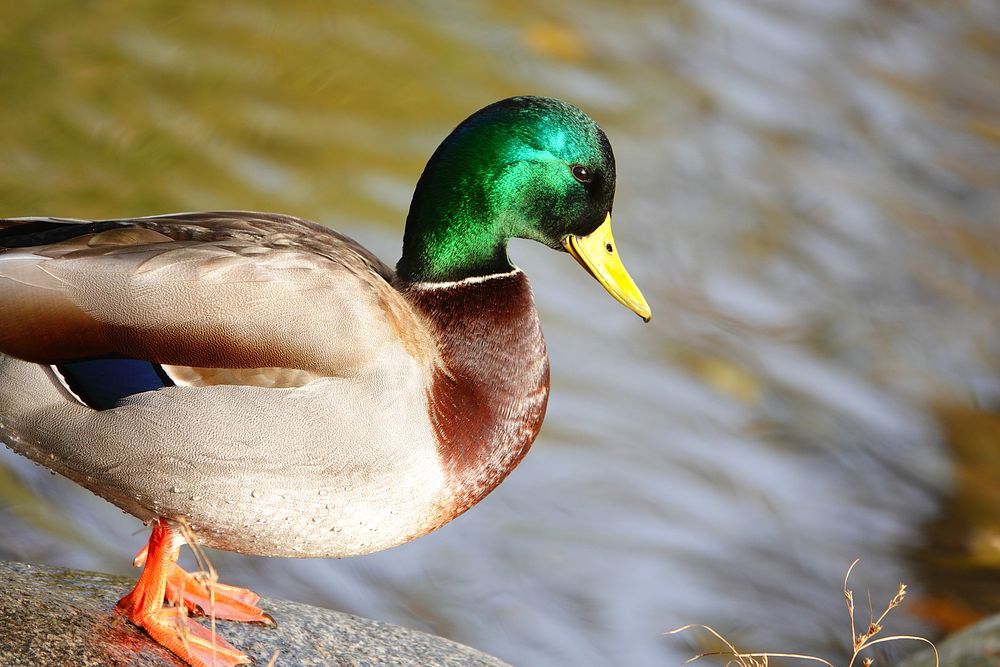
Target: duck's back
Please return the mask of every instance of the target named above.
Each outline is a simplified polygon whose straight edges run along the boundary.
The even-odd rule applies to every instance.
[[[318,225],[292,217],[240,212],[219,212],[91,222],[47,219],[0,221],[0,306],[0,351],[40,363],[113,354],[146,358],[163,363],[202,367],[303,369],[332,376],[350,375],[400,329],[419,331],[422,323],[415,321],[400,294],[391,285],[393,271],[353,240]]]

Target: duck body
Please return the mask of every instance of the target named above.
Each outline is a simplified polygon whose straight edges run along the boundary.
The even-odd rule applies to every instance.
[[[318,225],[291,217],[243,212],[216,212],[97,222],[35,219],[0,221],[0,245],[36,244],[6,249],[0,257],[0,346],[15,353],[0,355],[0,437],[15,450],[64,475],[143,520],[184,518],[205,545],[256,555],[344,557],[384,549],[424,534],[462,513],[497,485],[524,455],[541,426],[548,394],[548,360],[527,280],[521,271],[440,283],[402,283],[392,270],[350,239]],[[123,397],[113,408],[95,410],[68,379],[72,359],[103,359],[122,366],[122,357],[150,361],[167,386]]]
[[[648,321],[650,309],[619,259],[610,224],[615,182],[614,159],[605,133],[579,109],[550,98],[517,97],[486,106],[457,126],[432,155],[415,190],[395,271],[348,237],[307,221],[283,215],[230,211],[93,221],[50,218],[0,219],[0,439],[14,450],[78,483],[153,526],[149,542],[133,561],[144,568],[134,589],[118,603],[118,610],[193,667],[244,665],[250,658],[187,616],[191,613],[253,623],[273,623],[251,591],[209,581],[181,570],[175,563],[185,540],[251,555],[341,557],[383,550],[432,531],[470,508],[500,483],[522,459],[541,427],[549,391],[548,357],[527,279],[506,257],[509,238],[527,238],[570,254],[619,301]]]

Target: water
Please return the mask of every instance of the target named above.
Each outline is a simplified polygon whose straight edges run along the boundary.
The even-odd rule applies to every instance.
[[[840,588],[846,566],[860,556],[853,587],[887,600],[902,579],[912,593],[890,620],[893,631],[938,634],[1000,607],[1000,502],[992,489],[1000,472],[1000,246],[996,213],[1000,208],[1000,13],[994,3],[737,2],[615,3],[400,3],[341,10],[305,1],[193,7],[9,3],[0,8],[0,214],[115,216],[217,208],[269,209],[310,217],[353,235],[392,263],[413,184],[435,144],[469,112],[503,96],[528,92],[566,98],[591,112],[610,135],[620,165],[615,229],[623,257],[654,309],[653,323],[643,325],[565,257],[523,241],[510,254],[532,279],[552,357],[553,391],[546,426],[529,456],[500,488],[468,514],[426,538],[385,553],[347,561],[270,559],[214,554],[226,582],[428,630],[486,650],[519,665],[671,665],[690,655],[696,641],[663,636],[664,631],[688,622],[707,622],[748,647],[843,655],[849,634]],[[146,536],[138,521],[5,450],[0,457],[0,557],[124,573]]]

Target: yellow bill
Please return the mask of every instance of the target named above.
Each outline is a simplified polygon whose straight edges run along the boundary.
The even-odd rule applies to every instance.
[[[637,314],[647,323],[651,318],[651,311],[645,299],[620,260],[612,233],[610,212],[606,219],[596,230],[585,236],[568,235],[563,241],[564,247],[614,298]]]

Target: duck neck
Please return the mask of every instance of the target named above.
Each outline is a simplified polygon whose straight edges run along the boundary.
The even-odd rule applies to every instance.
[[[474,276],[483,276],[507,272],[513,269],[507,258],[506,249],[510,235],[503,220],[517,207],[511,203],[514,188],[498,188],[510,159],[502,155],[503,143],[497,139],[505,134],[492,124],[473,123],[460,126],[445,139],[430,158],[417,182],[406,220],[402,256],[397,266],[397,275],[405,282],[457,281]]]
[[[527,279],[519,269],[512,269],[499,274],[470,278],[449,283],[419,283],[409,286],[406,293],[412,304],[428,318],[439,342],[442,361],[427,390],[430,417],[441,458],[454,499],[447,521],[469,508],[499,484],[526,453],[542,425],[549,391],[549,365],[544,341]]]
[[[428,210],[423,195],[426,187],[417,191],[406,225],[402,256],[397,265],[397,275],[406,283],[450,282],[510,272],[514,269],[507,257],[507,239],[500,232],[498,222],[490,219],[479,204],[468,199],[452,200],[443,210],[439,207]]]

